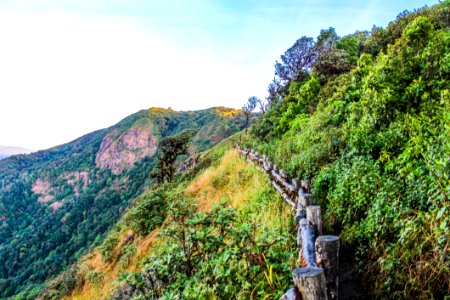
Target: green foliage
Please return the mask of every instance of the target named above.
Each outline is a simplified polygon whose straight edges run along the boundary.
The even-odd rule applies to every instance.
[[[69,295],[73,289],[77,286],[82,279],[79,273],[79,269],[75,266],[74,266],[62,273],[58,276],[51,282],[48,285],[44,290],[44,291],[39,297],[43,300],[56,300],[60,299],[65,296]]]
[[[158,161],[156,166],[154,170],[151,175],[156,179],[158,183],[168,182],[172,181],[175,174],[176,167],[175,163],[178,156],[188,154],[188,144],[191,139],[193,135],[193,130],[187,130],[177,135],[173,136],[166,137],[161,140],[159,144],[159,148]]]
[[[361,54],[357,62],[350,62],[355,68],[322,81],[316,92],[301,105],[293,91],[301,91],[310,81],[290,82],[289,91],[275,108],[268,111],[252,128],[252,137],[246,144],[270,156],[278,165],[299,177],[312,179],[313,196],[324,209],[326,231],[339,233],[345,246],[354,250],[359,269],[369,281],[374,298],[403,298],[440,299],[449,294],[450,261],[448,228],[450,223],[448,194],[449,186],[448,174],[450,102],[450,36],[448,19],[449,5],[447,1],[438,5],[402,15],[386,29],[376,28],[368,35],[362,33],[340,38],[327,31],[323,31],[324,40],[349,54],[348,58]],[[315,110],[304,110],[309,104]]]
[[[301,84],[295,82],[290,85],[289,92],[287,97],[290,101],[290,98],[294,99],[289,104],[288,108],[279,121],[279,125],[276,130],[280,133],[283,133],[289,130],[290,125],[293,119],[300,114],[312,114],[315,109],[317,104],[315,100],[319,91],[321,87],[318,78],[313,73],[311,77],[308,81]]]
[[[262,194],[256,195],[252,205],[256,206],[248,207],[241,212],[229,207],[226,201],[222,201],[209,212],[196,212],[196,203],[184,198],[170,204],[167,229],[161,234],[167,243],[149,258],[142,273],[126,274],[124,278],[132,289],[133,299],[163,298],[204,299],[218,298],[222,299],[237,298],[247,299],[251,297],[262,298],[279,298],[290,278],[290,264],[295,258],[290,247],[295,242],[288,238],[290,227],[284,221],[280,222],[286,226],[278,229],[271,224],[258,224],[256,211],[264,211],[273,201],[273,194],[265,190]],[[276,205],[284,205],[279,199]]]
[[[118,262],[118,267],[119,265],[120,269],[124,269],[129,266],[130,263],[132,259],[136,253],[137,249],[135,245],[131,244],[129,244],[122,248],[120,258]]]
[[[112,257],[113,251],[118,244],[119,242],[120,233],[116,230],[112,230],[114,231],[110,232],[103,242],[98,248],[99,251],[102,256],[103,260],[107,262],[111,261]]]
[[[101,243],[105,235],[120,218],[128,206],[153,181],[149,176],[156,163],[155,157],[145,157],[119,174],[114,174],[109,170],[102,170],[96,164],[96,157],[103,139],[107,135],[115,142],[123,143],[118,139],[132,129],[150,129],[157,140],[194,128],[195,134],[191,144],[194,151],[203,151],[218,143],[223,139],[244,128],[244,115],[239,111],[221,107],[201,111],[177,112],[172,110],[156,109],[144,110],[126,118],[111,128],[94,132],[67,144],[28,155],[20,155],[0,160],[0,264],[0,298],[10,297],[18,294],[28,297],[37,294],[33,289],[42,287],[45,282],[67,268],[94,246]],[[165,206],[150,207],[152,200],[146,199],[134,213],[136,217],[130,226],[140,233],[146,232],[161,222],[164,215],[157,215]],[[56,211],[49,207],[50,203],[38,203],[38,196],[32,192],[32,186],[38,178],[48,181],[50,185],[50,194],[55,197],[53,201],[65,201]],[[81,180],[71,185],[65,177],[76,172],[87,172],[89,179],[86,185]],[[110,259],[111,251],[117,243],[110,240],[101,247],[106,260]],[[155,199],[155,204],[163,202]]]
[[[98,288],[103,282],[104,278],[104,274],[101,272],[96,271],[94,270],[90,270],[92,271],[88,271],[86,275],[86,280],[93,285],[93,286]]]
[[[162,224],[166,215],[166,197],[162,188],[151,190],[147,192],[137,200],[135,205],[127,212],[124,218],[124,221],[128,228],[132,229],[136,233],[142,236],[146,235],[154,229]]]

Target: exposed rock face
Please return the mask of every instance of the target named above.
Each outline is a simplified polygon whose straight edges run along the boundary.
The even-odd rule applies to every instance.
[[[65,199],[58,201],[51,202],[55,199],[54,193],[61,190],[61,188],[56,188],[52,186],[50,181],[47,179],[38,178],[32,186],[32,192],[39,195],[38,202],[43,204],[45,203],[55,211],[59,209],[65,202]],[[64,179],[66,179],[68,184],[72,186],[74,191],[75,197],[79,197],[78,183],[81,181],[83,189],[89,184],[89,173],[82,171],[79,172],[71,172],[64,176]]]
[[[53,190],[49,181],[45,179],[38,178],[33,185],[32,188],[33,193],[40,195],[39,199],[38,197],[38,202],[43,203],[53,200],[54,196],[50,194],[54,191]]]
[[[123,133],[120,136],[117,131],[113,131],[104,137],[96,157],[96,165],[102,169],[110,169],[112,173],[117,175],[123,172],[127,168],[132,166],[136,162],[147,156],[153,156],[157,149],[158,142],[156,137],[153,133],[153,127],[150,123],[144,126],[134,127]]]
[[[73,189],[74,193],[77,198],[79,197],[79,190],[77,184],[80,180],[81,180],[83,184],[83,188],[87,187],[89,183],[89,175],[87,172],[83,171],[81,172],[72,172],[68,174],[64,177],[67,181],[67,183],[73,187]]]
[[[58,210],[64,203],[65,202],[64,199],[63,200],[54,202],[49,205],[53,210],[54,211]]]

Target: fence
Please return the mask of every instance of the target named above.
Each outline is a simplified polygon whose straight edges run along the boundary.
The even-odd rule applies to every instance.
[[[237,146],[238,152],[246,157],[247,161],[256,165],[259,170],[268,174],[270,179],[270,182],[283,198],[295,211],[294,220],[297,225],[297,241],[299,248],[299,258],[302,263],[302,268],[296,268],[292,271],[294,286],[283,295],[282,300],[295,300],[299,299],[308,300],[321,300],[338,299],[338,268],[339,248],[340,242],[339,237],[330,235],[322,235],[322,223],[321,210],[320,206],[314,205],[309,189],[309,182],[296,178],[292,178],[287,171],[280,169],[268,159],[267,155],[262,156],[254,150]]]

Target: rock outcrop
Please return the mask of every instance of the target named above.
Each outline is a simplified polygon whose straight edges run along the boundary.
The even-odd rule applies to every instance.
[[[158,140],[154,133],[152,124],[148,123],[145,126],[133,127],[121,134],[116,130],[114,130],[103,138],[100,148],[96,156],[95,164],[102,169],[110,169],[112,173],[117,175],[123,172],[127,168],[133,166],[134,163],[146,156],[153,156],[157,150]]]

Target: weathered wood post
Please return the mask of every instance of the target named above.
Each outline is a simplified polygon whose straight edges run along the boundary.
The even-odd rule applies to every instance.
[[[278,165],[274,164],[273,165],[273,171],[277,173],[278,174],[279,169]]]
[[[300,180],[298,178],[294,178],[293,180],[292,178],[292,184],[293,186],[296,191],[299,191],[300,187]]]
[[[301,182],[301,186],[307,194],[308,193],[310,192],[310,181],[308,180],[302,180]]]
[[[304,193],[302,189],[299,189],[298,195],[297,210],[295,217],[296,222],[297,222],[302,218],[306,216],[306,207],[311,205],[312,203],[312,199],[311,194]]]
[[[299,291],[296,290],[296,288],[291,288],[282,296],[280,300],[302,300]]]
[[[326,292],[326,288],[324,272],[322,268],[314,267],[308,267],[304,268],[295,268],[292,273],[293,273],[294,284],[296,288],[297,288],[301,295],[301,299],[306,300],[328,300]]]
[[[320,206],[316,205],[310,205],[306,207],[306,216],[308,224],[314,225],[313,226],[315,230],[316,236],[318,236],[322,235],[322,223],[321,210]]]
[[[313,226],[307,223],[306,219],[302,218],[300,221],[301,246],[301,254],[308,267],[309,266],[316,266],[315,257],[315,230]]]
[[[290,180],[290,177],[287,171],[283,169],[280,169],[279,172],[280,175],[283,180],[288,181]]]
[[[316,248],[316,261],[319,266],[323,268],[326,280],[328,299],[338,299],[338,271],[339,251],[340,241],[338,236],[325,235],[323,236],[319,236],[316,240],[315,246]]]

